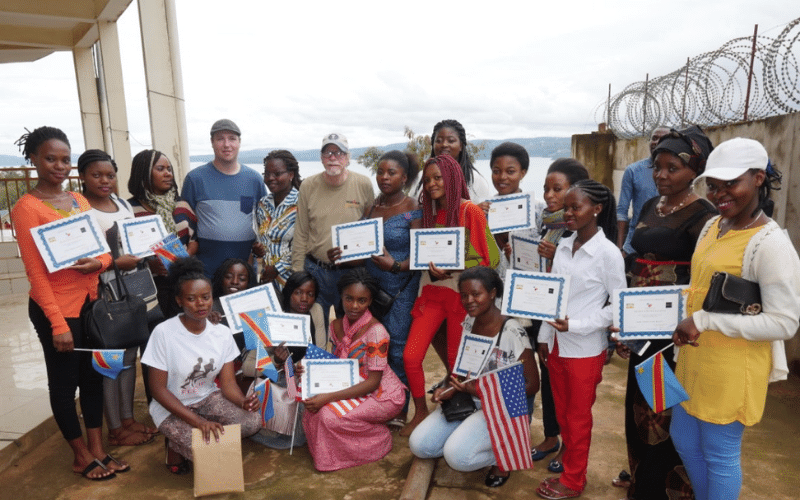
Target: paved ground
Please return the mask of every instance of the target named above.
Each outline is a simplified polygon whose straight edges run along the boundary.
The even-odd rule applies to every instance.
[[[28,454],[15,462],[0,475],[0,498],[21,500],[54,499],[193,499],[192,476],[175,477],[163,469],[163,437],[157,437],[154,443],[138,447],[119,448],[111,451],[131,463],[133,470],[109,482],[91,483],[71,473],[69,449],[59,434],[54,434]],[[316,473],[306,448],[297,449],[291,457],[287,451],[271,450],[248,441],[243,445],[246,491],[242,494],[220,495],[214,498],[277,499],[374,499],[387,500],[399,498],[413,460],[405,439],[395,435],[393,451],[382,461],[353,469],[329,473]],[[745,481],[741,499],[800,499],[800,381],[794,378],[771,386],[764,422],[746,431],[743,450]],[[626,363],[615,356],[611,364],[606,367],[594,413],[595,417],[587,488],[582,498],[607,500],[624,498],[624,491],[610,486],[610,479],[627,466],[623,430],[623,400]],[[427,495],[428,500],[461,499],[467,500],[535,498],[535,486],[550,474],[544,469],[546,461],[538,462],[533,470],[513,473],[508,483],[496,491],[483,486],[484,471],[468,474],[455,473],[440,461]],[[532,428],[532,440],[541,438],[541,414],[538,408]],[[137,393],[137,414],[146,419],[144,398],[140,387]],[[425,368],[431,372],[436,365],[429,355]],[[431,379],[439,377],[440,373],[432,373]]]

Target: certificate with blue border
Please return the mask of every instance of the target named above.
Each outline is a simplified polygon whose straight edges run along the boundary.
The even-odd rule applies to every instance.
[[[94,257],[110,252],[104,233],[91,212],[84,212],[39,226],[30,229],[32,237],[49,272],[59,271],[74,264],[80,259]]]
[[[360,381],[358,360],[354,359],[308,359],[304,358],[301,362],[304,369],[301,379],[301,398],[307,399],[319,394],[331,393],[351,387]]]
[[[168,234],[161,218],[158,214],[153,216],[138,217],[134,219],[127,219],[115,221],[118,227],[124,253],[140,257],[144,257],[154,255],[150,247],[162,241]]]
[[[518,193],[509,195],[500,196],[489,199],[490,205],[487,216],[489,228],[492,233],[498,233],[526,229],[533,227],[535,220],[533,212],[534,202],[534,195],[531,193]]]
[[[644,339],[671,339],[676,326],[686,315],[686,302],[683,294],[685,286],[629,288],[616,290],[612,297],[613,325],[621,330],[615,335],[620,341]]]
[[[310,315],[275,312],[266,312],[266,333],[273,345],[278,345],[283,342],[288,346],[295,346],[306,347],[311,341]]]
[[[341,257],[335,262],[339,263],[362,259],[378,254],[383,254],[383,218],[375,218],[331,226],[332,245],[341,249]]]
[[[220,301],[229,327],[234,333],[244,331],[239,313],[265,309],[269,312],[281,312],[280,302],[272,284],[263,285],[220,297]]]
[[[462,336],[453,372],[458,375],[474,378],[481,374],[493,349],[495,343],[496,337],[487,337],[464,332]]]
[[[447,228],[410,229],[410,256],[409,267],[413,270],[424,270],[429,269],[429,262],[440,268],[457,270],[464,269],[465,261],[465,229],[461,227]]]
[[[504,294],[501,311],[505,315],[526,318],[545,320],[552,320],[565,317],[570,286],[570,276],[557,274],[512,270],[507,270],[505,280],[506,293]]]
[[[538,272],[546,272],[547,266],[547,259],[538,254],[539,240],[517,235],[513,233],[510,235],[511,255],[511,267],[518,270]]]

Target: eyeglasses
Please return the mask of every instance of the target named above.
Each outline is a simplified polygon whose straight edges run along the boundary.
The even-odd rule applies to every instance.
[[[264,173],[264,177],[265,179],[274,178],[278,178],[288,173],[288,171],[284,170],[285,171],[275,172],[270,172],[272,173],[266,172]]]
[[[346,156],[348,154],[340,150],[335,150],[337,151],[333,151],[323,152],[321,154],[322,158],[324,158],[329,159],[335,156],[335,157],[340,159]]]

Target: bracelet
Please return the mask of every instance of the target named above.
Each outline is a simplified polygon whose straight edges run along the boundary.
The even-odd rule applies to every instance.
[[[400,263],[395,260],[392,265],[390,269],[390,272],[394,274],[396,274],[400,272],[401,271],[401,267]]]

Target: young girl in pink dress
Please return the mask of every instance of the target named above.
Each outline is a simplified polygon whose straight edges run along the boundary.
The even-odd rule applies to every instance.
[[[315,468],[320,471],[332,471],[374,462],[384,457],[392,449],[392,435],[385,423],[400,413],[405,403],[405,388],[388,364],[389,336],[382,324],[373,318],[369,308],[378,289],[377,281],[363,268],[356,268],[343,276],[337,284],[345,316],[331,322],[329,333],[336,357],[358,359],[362,381],[349,388],[326,394],[319,394],[303,401],[305,406],[303,425]],[[331,405],[343,401],[351,404]],[[352,407],[349,411],[342,410],[346,406]]]

